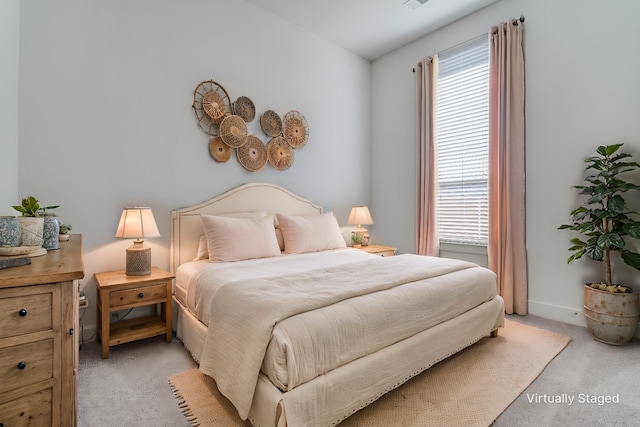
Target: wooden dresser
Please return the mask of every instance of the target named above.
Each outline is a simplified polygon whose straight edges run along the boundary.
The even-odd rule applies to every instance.
[[[72,235],[69,241],[60,243],[60,249],[49,251],[46,255],[31,258],[31,265],[0,269],[0,426],[76,426],[78,401],[77,384],[78,354],[78,280],[84,277],[81,249],[81,235]]]

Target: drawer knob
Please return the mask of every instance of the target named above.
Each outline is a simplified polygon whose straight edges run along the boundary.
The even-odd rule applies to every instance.
[[[142,299],[143,297],[144,299],[144,294],[145,293],[141,292],[138,294],[138,298]]]
[[[25,369],[26,367],[26,362],[22,361],[18,363],[17,368],[21,370]]]
[[[27,310],[25,309],[20,309],[18,313],[20,317],[25,317],[27,314]]]

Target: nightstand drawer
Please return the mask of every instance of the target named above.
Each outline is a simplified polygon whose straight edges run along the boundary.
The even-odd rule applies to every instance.
[[[361,246],[359,249],[365,252],[376,255],[384,257],[389,256],[396,256],[396,248],[394,247],[378,245],[369,245],[367,246]]]
[[[10,347],[1,349],[0,354],[0,376],[3,380],[0,384],[0,393],[2,393],[13,390],[48,379],[53,377],[53,339],[44,340]]]
[[[10,290],[0,291],[0,338],[15,336],[52,329],[52,294],[51,292],[3,298]]]
[[[148,304],[153,301],[165,301],[167,298],[167,284],[159,284],[157,285],[153,285],[118,291],[111,292],[109,302],[111,307],[128,306],[136,304]]]
[[[390,250],[388,251],[376,252],[375,254],[383,257],[388,256],[395,256],[395,250]]]
[[[52,414],[53,398],[53,393],[51,387],[50,388],[16,399],[0,405],[0,423],[5,426],[50,426],[54,425]]]

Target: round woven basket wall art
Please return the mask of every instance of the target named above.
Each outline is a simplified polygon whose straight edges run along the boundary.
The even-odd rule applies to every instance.
[[[223,98],[220,94],[214,91],[208,91],[204,96],[202,100],[203,108],[206,114],[215,122],[221,121],[226,115],[226,111]]]
[[[234,103],[234,114],[239,116],[246,122],[250,122],[254,120],[256,112],[254,103],[251,99],[245,96],[240,96]]]
[[[271,139],[268,144],[267,148],[268,154],[268,160],[272,167],[278,170],[286,170],[294,163],[294,153],[292,148],[283,138],[278,136]]]
[[[224,142],[220,136],[216,136],[211,139],[209,143],[209,152],[212,158],[219,162],[225,162],[229,160],[232,154],[232,148]]]
[[[220,125],[220,135],[223,141],[231,147],[236,148],[241,147],[246,141],[248,134],[248,130],[245,121],[240,117],[236,115],[230,115],[225,117]]]
[[[303,146],[306,144],[309,135],[307,122],[305,118],[300,112],[294,110],[289,112],[284,116],[283,125],[283,132],[285,140],[294,148],[298,148]]]
[[[267,148],[263,142],[257,137],[253,135],[249,135],[246,142],[240,147],[236,149],[237,158],[244,168],[252,172],[262,169],[267,164]]]
[[[199,126],[209,135],[214,136],[219,135],[219,127],[223,119],[232,113],[231,102],[228,94],[224,88],[213,80],[200,82],[194,91],[194,101],[191,107],[194,109]]]
[[[260,119],[260,123],[263,130],[267,135],[273,137],[280,136],[282,132],[282,121],[279,115],[275,111],[271,110],[266,110],[262,115]]]

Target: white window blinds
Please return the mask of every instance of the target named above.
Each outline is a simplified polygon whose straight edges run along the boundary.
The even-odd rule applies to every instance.
[[[489,103],[488,95],[489,85],[489,53],[488,36],[482,36],[439,54],[438,90],[436,108],[436,133],[438,180],[439,184],[438,201],[438,217],[440,242],[447,243],[486,245],[488,236],[488,125]]]

